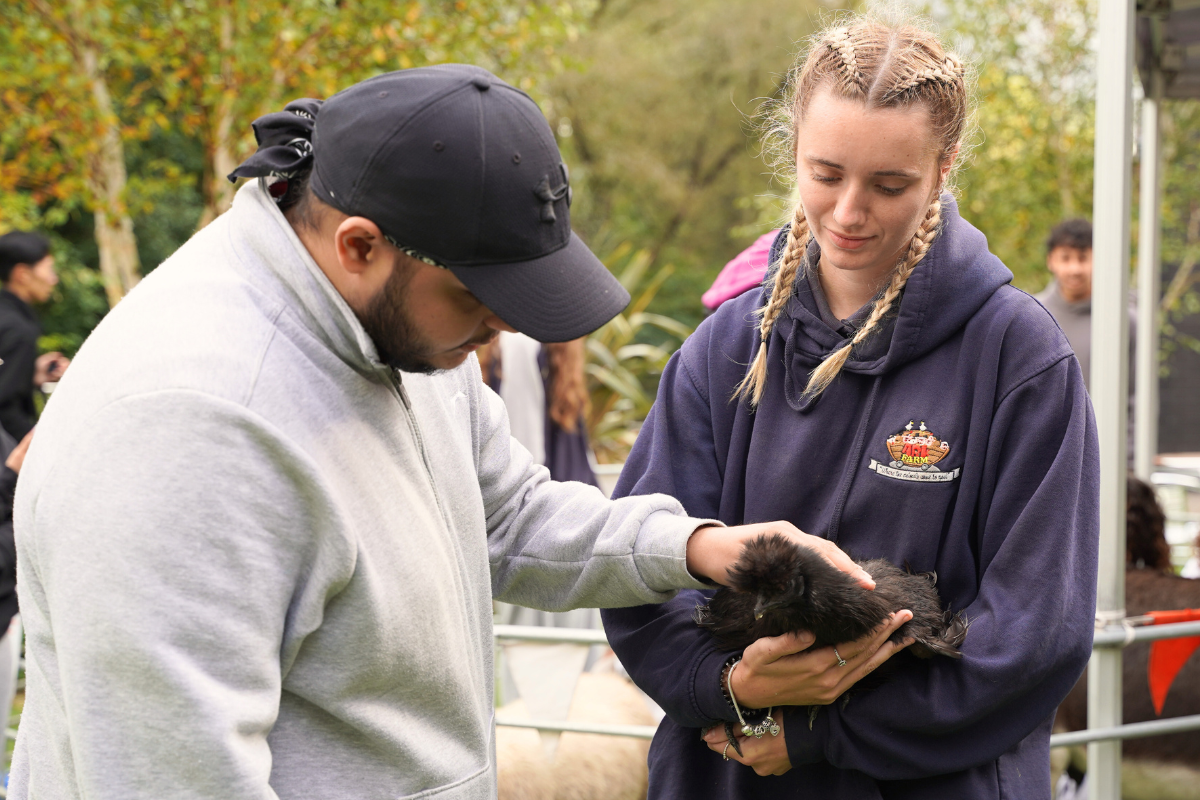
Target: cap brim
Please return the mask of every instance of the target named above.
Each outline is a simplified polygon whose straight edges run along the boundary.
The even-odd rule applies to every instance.
[[[567,246],[541,258],[518,263],[481,266],[454,266],[448,267],[482,303],[513,328],[541,342],[565,342],[589,334],[621,312],[629,303],[630,295],[579,238],[572,232]]]

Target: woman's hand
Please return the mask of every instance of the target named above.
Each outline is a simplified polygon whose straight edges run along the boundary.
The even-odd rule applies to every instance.
[[[703,739],[709,748],[715,752],[722,753],[730,759],[751,767],[759,776],[774,775],[781,775],[791,769],[783,728],[783,715],[777,711],[774,717],[780,728],[778,736],[767,734],[760,738],[744,736],[735,728],[737,742],[743,752],[740,756],[735,747],[729,743],[723,724],[704,730]]]
[[[890,619],[870,634],[854,641],[804,652],[814,641],[813,634],[806,632],[759,639],[747,647],[741,660],[731,674],[732,691],[739,705],[745,708],[761,708],[786,705],[795,706],[828,705],[897,652],[912,643],[911,639],[896,643],[887,640],[891,633],[913,617],[911,611],[903,610],[892,614]],[[840,666],[839,655],[846,663]]]

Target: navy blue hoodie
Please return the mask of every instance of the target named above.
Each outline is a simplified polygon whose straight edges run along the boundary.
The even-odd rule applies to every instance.
[[[898,668],[882,686],[820,709],[810,731],[806,709],[784,709],[784,728],[792,769],[781,777],[765,777],[706,748],[696,729],[736,717],[719,689],[719,672],[728,657],[691,618],[704,593],[686,590],[667,604],[604,611],[604,624],[615,651],[635,681],[668,712],[650,748],[650,799],[795,797],[880,798],[1037,798],[1050,796],[1048,739],[1055,709],[1081,674],[1090,654],[1094,619],[1098,532],[1098,454],[1094,420],[1077,360],[1053,319],[1033,298],[1009,285],[1012,276],[946,196],[942,231],[907,283],[898,312],[877,335],[884,340],[862,348],[869,360],[851,358],[829,388],[814,401],[801,397],[810,371],[845,340],[825,324],[803,277],[768,341],[768,379],[758,412],[730,399],[759,343],[754,313],[770,291],[753,290],[725,304],[688,339],[665,369],[657,399],[618,482],[616,496],[662,492],[679,498],[689,514],[735,524],[787,519],[806,532],[829,538],[857,559],[882,557],[920,572],[936,571],[941,599],[971,620],[962,661],[897,654]]]

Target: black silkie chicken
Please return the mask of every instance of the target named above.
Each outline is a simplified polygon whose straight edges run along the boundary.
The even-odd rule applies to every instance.
[[[746,543],[737,564],[729,570],[730,588],[720,588],[707,606],[697,606],[696,622],[710,631],[723,649],[743,649],[759,638],[808,629],[816,637],[811,649],[857,640],[882,624],[892,612],[910,609],[914,617],[891,634],[890,640],[916,639],[908,650],[922,659],[938,655],[959,659],[969,623],[961,614],[944,611],[934,585],[935,575],[907,573],[884,559],[857,561],[877,582],[874,590],[866,589],[815,551],[778,534],[768,534]]]

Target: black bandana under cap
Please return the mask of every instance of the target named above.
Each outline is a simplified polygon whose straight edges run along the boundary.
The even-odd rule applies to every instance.
[[[316,115],[323,103],[321,99],[305,98],[290,102],[283,111],[267,114],[255,120],[252,125],[259,146],[256,152],[227,176],[232,183],[239,178],[254,178],[274,176],[290,178],[311,166],[313,157],[312,136]]]

